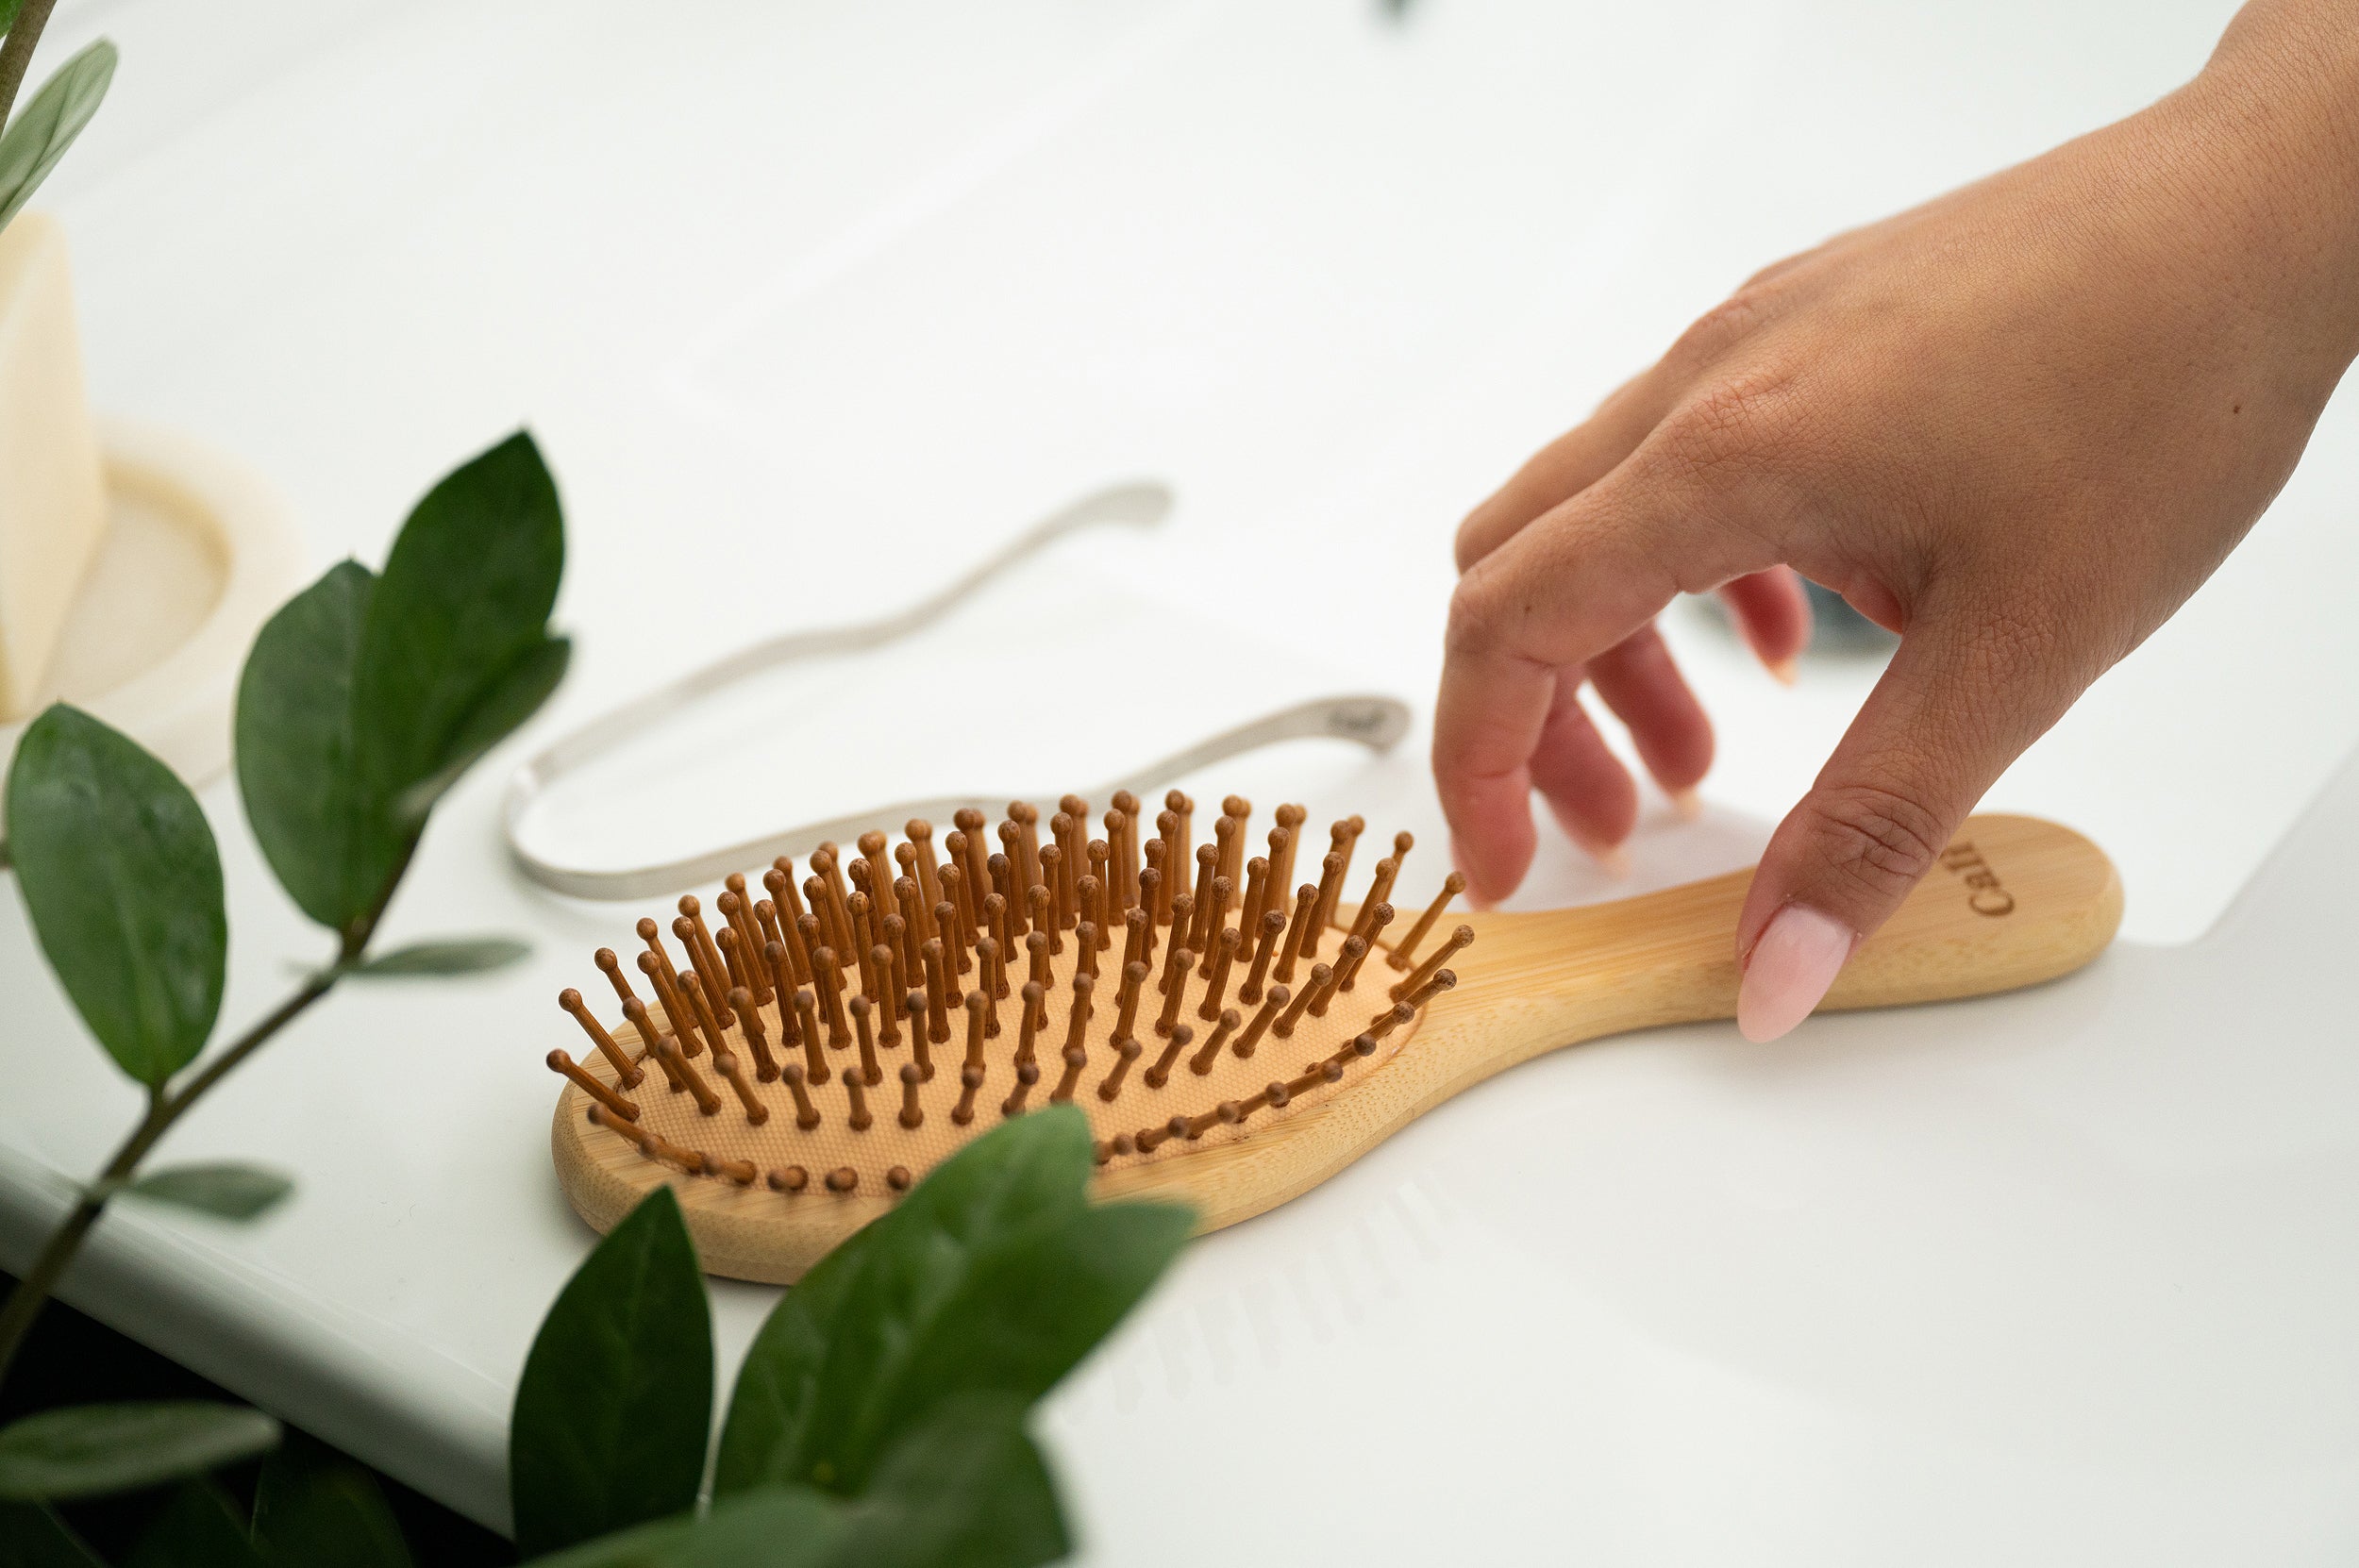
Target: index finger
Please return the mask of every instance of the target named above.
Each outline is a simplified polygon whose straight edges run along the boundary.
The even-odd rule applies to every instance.
[[[1660,420],[1668,404],[1667,381],[1659,366],[1633,377],[1611,393],[1587,419],[1540,448],[1493,494],[1474,509],[1461,524],[1454,543],[1459,571],[1467,572],[1522,529],[1609,474],[1635,449]]]

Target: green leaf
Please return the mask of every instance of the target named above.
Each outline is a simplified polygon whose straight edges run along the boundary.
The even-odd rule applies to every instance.
[[[125,1074],[158,1087],[199,1053],[215,1022],[223,992],[227,937],[222,872],[212,835],[192,795],[166,766],[119,732],[61,703],[47,709],[25,731],[8,773],[6,809],[21,889],[44,953],[86,1023]]]
[[[0,36],[4,36],[13,26],[16,17],[22,7],[23,0],[0,0]]]
[[[240,1222],[255,1219],[283,1201],[294,1189],[292,1179],[277,1172],[248,1164],[226,1161],[184,1164],[152,1172],[121,1189],[127,1195],[200,1211],[219,1218]]]
[[[439,770],[410,787],[396,804],[397,810],[410,820],[422,821],[439,800],[480,757],[536,712],[561,681],[570,662],[571,642],[562,637],[547,637],[522,655],[477,706],[449,745],[449,759]]]
[[[1063,1559],[1072,1548],[1046,1463],[1024,1428],[1025,1401],[1006,1394],[966,1394],[945,1402],[884,1454],[867,1489],[851,1511],[852,1530],[832,1560],[848,1568],[1028,1568]]]
[[[768,1484],[805,1483],[848,1494],[860,1492],[879,1454],[949,1395],[999,1392],[1028,1403],[1048,1391],[1141,1298],[1185,1242],[1194,1217],[1185,1208],[1140,1204],[1091,1207],[1084,1196],[1093,1160],[1088,1124],[1077,1109],[1060,1106],[1004,1124],[953,1156],[892,1211],[844,1243],[778,1304],[748,1351],[725,1424],[714,1478],[716,1496]]]
[[[410,514],[377,578],[356,566],[340,567],[275,618],[251,655],[240,686],[237,763],[248,811],[272,866],[306,914],[342,933],[382,905],[423,828],[426,811],[470,763],[530,715],[562,675],[569,648],[545,629],[563,565],[562,519],[555,485],[530,437],[519,432],[441,480]]]
[[[414,509],[392,549],[365,623],[355,688],[364,779],[389,816],[401,816],[413,792],[465,764],[528,717],[562,675],[566,650],[545,632],[564,563],[561,509],[554,482],[531,437],[521,431],[445,476]],[[406,815],[419,816],[412,799]]]
[[[117,51],[110,42],[101,39],[87,46],[58,70],[0,135],[0,225],[5,225],[24,206],[94,114],[106,93],[117,62]]]
[[[545,1552],[689,1509],[698,1493],[709,1439],[714,1371],[709,1309],[701,1272],[673,1190],[660,1185],[601,1241],[564,1288],[541,1326],[523,1370],[511,1419],[510,1474],[515,1541],[523,1553]]]
[[[0,1503],[0,1568],[105,1568],[104,1561],[45,1504]]]
[[[530,1559],[529,1568],[808,1568],[832,1562],[830,1554],[850,1531],[841,1505],[811,1490],[772,1488],[719,1502],[708,1515],[673,1517],[598,1539],[559,1554]]]
[[[531,956],[530,944],[510,937],[479,937],[428,940],[401,946],[368,959],[349,972],[356,976],[386,977],[454,976],[482,973],[508,967]]]
[[[363,620],[376,580],[367,568],[348,559],[338,564],[270,617],[256,640],[241,674],[235,718],[235,763],[242,797],[256,838],[282,887],[310,919],[339,931],[366,906],[354,906],[346,890],[346,868],[360,854],[355,842],[364,829],[355,790],[352,686]]]
[[[763,1487],[717,1501],[709,1516],[679,1515],[591,1542],[552,1557],[534,1559],[534,1568],[1030,1568],[1066,1555],[1069,1543],[1046,1466],[1022,1426],[1022,1404],[1010,1398],[971,1396],[951,1401],[886,1454],[867,1494],[851,1504],[804,1487]]]
[[[125,1492],[198,1474],[266,1451],[279,1440],[278,1423],[258,1410],[208,1400],[77,1406],[43,1411],[0,1429],[0,1499],[62,1501]]]
[[[371,1473],[300,1433],[289,1432],[287,1442],[263,1463],[255,1499],[253,1540],[260,1558],[274,1568],[411,1568],[412,1560],[394,1518]]]
[[[125,1568],[267,1568],[251,1543],[245,1527],[222,1492],[208,1482],[192,1482],[180,1488],[165,1510],[144,1534],[125,1562]]]

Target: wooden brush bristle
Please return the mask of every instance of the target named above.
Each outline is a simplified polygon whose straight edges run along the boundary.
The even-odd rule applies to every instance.
[[[1048,817],[1018,801],[995,826],[973,809],[959,811],[937,854],[932,825],[912,820],[897,844],[882,830],[861,834],[854,855],[822,844],[799,885],[786,857],[761,873],[761,899],[733,875],[711,907],[685,894],[669,922],[639,921],[646,1006],[611,948],[594,957],[624,1011],[611,1030],[570,988],[560,1003],[594,1049],[580,1059],[555,1049],[546,1059],[623,1153],[792,1205],[890,1197],[996,1121],[1058,1102],[1080,1106],[1093,1123],[1101,1166],[1175,1159],[1302,1109],[1353,1071],[1401,1047],[1423,1002],[1455,980],[1445,965],[1472,936],[1464,926],[1418,963],[1414,955],[1463,883],[1455,876],[1387,959],[1399,977],[1375,1015],[1347,1000],[1365,957],[1381,950],[1407,834],[1380,864],[1347,931],[1333,928],[1361,819],[1333,824],[1317,882],[1287,892],[1307,813],[1280,806],[1264,855],[1246,856],[1251,803],[1229,795],[1208,841],[1190,844],[1191,800],[1175,790],[1157,813],[1122,792],[1094,820],[1089,802],[1068,795]]]

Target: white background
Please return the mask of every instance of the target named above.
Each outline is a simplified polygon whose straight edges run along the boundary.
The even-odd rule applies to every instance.
[[[1161,531],[1074,541],[995,599],[991,639],[963,627],[765,693],[801,760],[657,748],[552,819],[577,854],[612,859],[936,789],[1061,789],[1176,744],[1171,712],[1057,674],[1098,659],[1204,671],[1178,711],[1196,728],[1259,711],[1281,687],[1366,686],[1429,701],[1457,516],[1757,265],[2133,110],[2197,69],[2232,7],[2094,0],[1976,5],[1423,0],[1401,24],[1360,0],[358,5],[345,0],[67,0],[42,63],[103,31],[125,52],[110,101],[42,197],[70,226],[95,402],[240,453],[283,488],[321,564],[377,559],[411,499],[454,460],[528,423],[565,491],[575,672],[539,736],[757,635],[860,617],[911,599],[1068,495],[1133,473],[1173,483],[1181,507]],[[2088,829],[2123,866],[2133,942],[2083,979],[2018,999],[1815,1024],[1769,1052],[1704,1027],[1569,1052],[1483,1087],[1284,1211],[1210,1240],[1054,1404],[1046,1426],[1098,1560],[1461,1560],[1856,1562],[2344,1560],[2356,1534],[2350,1030],[2300,935],[2350,925],[2332,868],[2358,864],[2359,792],[2285,838],[2359,734],[2359,460],[2346,395],[2267,521],[2207,589],[2005,776],[1990,799]],[[539,956],[492,981],[342,994],[218,1094],[166,1152],[268,1158],[299,1175],[299,1200],[251,1232],[149,1214],[111,1217],[75,1299],[259,1400],[484,1517],[499,1516],[505,1408],[533,1324],[589,1241],[557,1195],[544,1151],[553,993],[637,913],[536,894],[503,864],[493,809],[508,752],[438,816],[390,933],[522,930]],[[1814,773],[1874,671],[1819,662],[1787,693],[1686,612],[1670,628],[1722,737],[1704,823],[1646,822],[1633,888],[1742,860]],[[12,899],[0,906],[0,969],[17,1007],[0,1047],[0,1251],[13,1259],[137,1111],[54,992]],[[1207,782],[1417,830],[1416,891],[1444,865],[1418,737],[1390,759],[1274,757]],[[230,866],[234,1021],[259,1012],[322,947],[269,884],[226,783],[204,793]],[[1617,892],[1552,844],[1529,896],[1543,903]],[[772,1292],[718,1288],[730,1364]],[[2230,927],[2213,924],[2281,840],[2289,848]],[[925,745],[877,735],[883,714],[922,716]]]

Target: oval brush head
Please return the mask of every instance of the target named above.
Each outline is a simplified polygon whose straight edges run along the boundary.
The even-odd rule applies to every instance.
[[[554,1049],[547,1063],[570,1081],[556,1121],[557,1161],[576,1209],[604,1229],[657,1179],[680,1184],[708,1269],[747,1277],[790,1280],[967,1141],[1006,1118],[1067,1101],[1087,1112],[1106,1175],[1239,1143],[1278,1119],[1305,1114],[1402,1048],[1429,1001],[1456,984],[1446,963],[1472,936],[1463,926],[1411,962],[1463,883],[1453,876],[1402,942],[1388,896],[1413,839],[1397,834],[1347,928],[1335,924],[1364,824],[1357,816],[1332,825],[1313,880],[1281,895],[1296,866],[1304,809],[1280,807],[1261,853],[1248,854],[1250,803],[1230,795],[1205,842],[1192,842],[1194,802],[1175,790],[1150,823],[1134,795],[1118,792],[1094,838],[1086,802],[1067,795],[1048,820],[1019,801],[995,827],[970,809],[937,842],[930,823],[911,821],[899,844],[870,831],[849,855],[823,844],[802,875],[783,857],[754,886],[733,875],[709,912],[692,893],[670,921],[640,920],[634,959],[596,954],[624,1017],[610,1030],[573,989],[559,999],[591,1043],[581,1060]]]
[[[1280,807],[1263,854],[1249,854],[1250,804],[1230,795],[1206,841],[1192,842],[1193,803],[1175,790],[1150,824],[1122,792],[1093,838],[1087,803],[1067,795],[1047,820],[1020,801],[995,828],[970,809],[936,844],[931,824],[911,821],[899,844],[872,830],[848,854],[823,844],[799,878],[783,857],[754,886],[732,875],[710,913],[690,894],[668,923],[641,919],[633,961],[597,951],[623,1018],[610,1030],[573,989],[559,997],[592,1046],[580,1060],[552,1049],[547,1064],[566,1078],[553,1128],[554,1158],[571,1204],[594,1227],[611,1227],[659,1180],[674,1183],[708,1271],[758,1280],[791,1281],[973,1136],[1048,1103],[1079,1105],[1093,1127],[1103,1193],[1172,1195],[1195,1204],[1205,1229],[1235,1222],[1297,1195],[1450,1094],[1542,1051],[1611,1032],[1732,1014],[1738,978],[1732,942],[1748,871],[1608,905],[1534,914],[1478,913],[1440,929],[1463,881],[1453,874],[1424,910],[1404,922],[1389,900],[1413,841],[1397,834],[1352,908],[1343,898],[1364,825],[1353,816],[1305,847],[1301,807]],[[1824,1009],[1930,1001],[2036,983],[2083,964],[2109,942],[2120,911],[2119,883],[2102,852],[2069,830],[2024,817],[1976,817],[1891,921],[1858,949]],[[1450,967],[1482,935],[1465,986]]]

